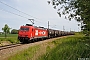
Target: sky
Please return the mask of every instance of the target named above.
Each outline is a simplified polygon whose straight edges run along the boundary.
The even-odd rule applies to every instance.
[[[2,29],[6,23],[10,28],[14,29],[18,29],[21,28],[19,27],[28,23],[29,24],[33,24],[27,19],[34,19],[34,26],[42,26],[46,28],[47,28],[48,24],[48,20],[49,22],[51,30],[52,29],[63,30],[64,27],[65,31],[71,31],[69,30],[76,31],[80,31],[80,26],[77,25],[81,23],[76,22],[78,21],[73,20],[69,21],[69,20],[64,18],[64,16],[60,17],[59,16],[57,13],[57,12],[53,7],[52,5],[48,5],[47,0],[0,0],[0,31],[2,31]]]

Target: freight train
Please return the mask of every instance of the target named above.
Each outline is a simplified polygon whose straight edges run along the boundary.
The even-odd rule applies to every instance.
[[[25,26],[21,26],[18,32],[18,40],[20,40],[20,42],[24,43],[37,40],[42,39],[53,38],[63,36],[70,35],[74,35],[74,32],[70,31],[72,32],[61,31],[59,30],[49,29],[47,28],[34,26],[30,24],[26,24]]]

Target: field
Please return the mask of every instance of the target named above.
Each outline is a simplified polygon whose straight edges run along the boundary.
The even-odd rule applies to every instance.
[[[82,59],[86,60],[86,59],[90,60],[90,37],[85,37],[84,35],[76,33],[76,35],[74,36],[65,37],[60,39],[54,40],[54,41],[41,44],[40,44],[37,46],[33,46],[29,48],[28,49],[15,54],[15,55],[12,56],[7,59],[12,60],[78,60]]]
[[[17,39],[18,35],[16,34],[7,34],[7,37],[5,39],[4,34],[3,34],[1,35],[0,36],[0,43],[4,42],[2,41],[7,41],[11,43],[18,43],[19,41]]]

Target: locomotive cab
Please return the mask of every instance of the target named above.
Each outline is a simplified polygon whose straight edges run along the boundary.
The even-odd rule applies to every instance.
[[[21,26],[19,31],[18,34],[18,38],[20,41],[21,42],[28,42],[33,36],[33,26]]]

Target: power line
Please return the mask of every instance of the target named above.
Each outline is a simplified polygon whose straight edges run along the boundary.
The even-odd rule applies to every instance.
[[[26,17],[15,13],[9,11],[2,8],[0,8],[1,11],[2,9],[2,11],[10,13],[18,16],[24,18],[28,20],[29,18]],[[36,22],[41,23],[43,22],[40,22],[35,20]],[[45,24],[46,24],[46,23],[45,22]]]
[[[42,20],[40,19],[28,14],[17,9],[1,1],[0,2],[1,3],[15,10],[28,16],[32,17],[39,20]],[[15,15],[28,19],[30,18],[28,18],[23,16],[12,12],[8,11],[4,9],[2,9],[2,10]],[[37,22],[46,24],[46,23],[39,21],[33,20]]]
[[[0,10],[13,14],[24,18],[28,19],[28,18],[18,14],[11,12],[2,8],[0,8]]]
[[[32,17],[36,19],[39,19],[40,21],[40,19],[30,15],[17,9],[7,4],[2,2],[1,0],[0,3],[1,3],[15,10],[24,14]]]
[[[15,13],[9,11],[2,8],[0,8],[0,10],[13,14],[21,17],[26,19],[30,19],[26,17]],[[41,23],[41,22],[34,20],[37,22]]]

